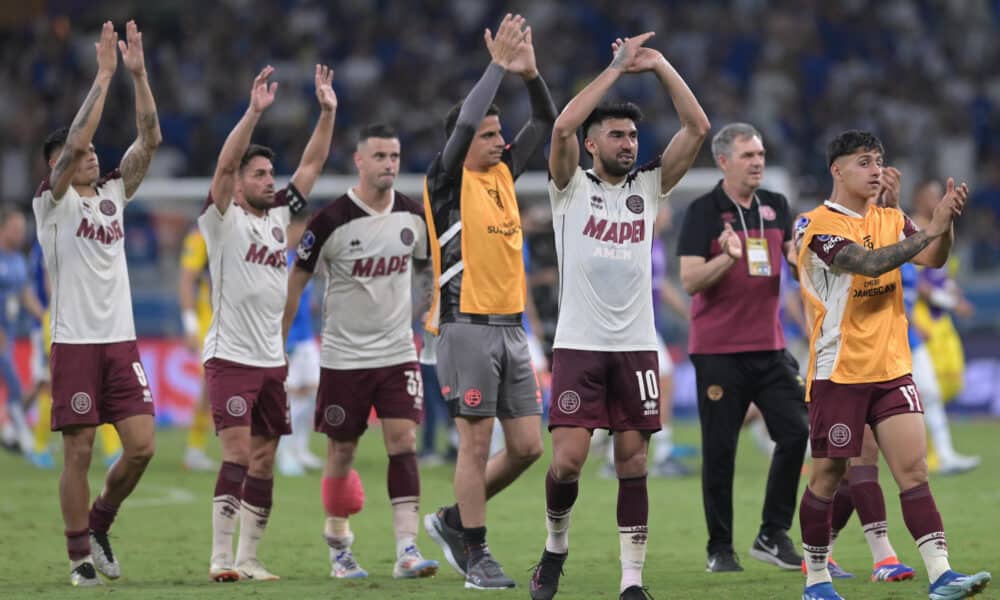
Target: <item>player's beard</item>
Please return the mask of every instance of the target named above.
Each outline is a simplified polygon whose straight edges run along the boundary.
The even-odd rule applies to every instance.
[[[267,198],[266,196],[258,198],[254,198],[246,195],[244,197],[245,202],[251,207],[256,210],[265,211],[272,207],[272,201]]]
[[[635,162],[634,156],[627,165],[622,163],[617,157],[617,154],[609,157],[599,153],[598,157],[605,172],[614,177],[622,177],[627,175],[631,170]]]

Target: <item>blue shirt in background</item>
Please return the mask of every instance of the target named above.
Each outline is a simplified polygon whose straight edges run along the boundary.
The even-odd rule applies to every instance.
[[[2,301],[2,311],[0,311],[0,326],[6,335],[10,343],[16,333],[15,329],[21,306],[20,296],[24,289],[29,284],[27,263],[21,252],[14,252],[0,251],[0,301]]]
[[[908,335],[911,351],[916,349],[922,345],[923,341],[913,324],[913,319],[912,312],[918,298],[918,288],[919,272],[916,266],[910,263],[904,263],[900,268],[905,312],[908,322]]]

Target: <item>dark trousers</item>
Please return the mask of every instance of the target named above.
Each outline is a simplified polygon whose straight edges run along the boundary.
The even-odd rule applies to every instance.
[[[801,470],[808,439],[808,411],[804,401],[804,389],[795,358],[782,350],[708,355],[691,355],[696,374],[703,457],[702,476],[703,502],[709,536],[707,548],[709,553],[732,548],[733,494],[734,466],[738,440],[743,420],[751,402],[755,403],[763,415],[770,436],[776,444],[767,480],[760,532],[767,534],[791,528]]]
[[[436,435],[439,428],[443,425],[447,425],[450,420],[450,416],[447,405],[441,393],[435,365],[431,364],[420,363],[423,386],[424,414],[421,435],[421,455],[436,452]]]

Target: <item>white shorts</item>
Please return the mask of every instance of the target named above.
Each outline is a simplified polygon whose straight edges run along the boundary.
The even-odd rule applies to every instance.
[[[33,384],[46,383],[51,381],[49,365],[44,346],[43,333],[40,327],[31,330],[30,334],[31,352],[31,379]]]
[[[318,343],[315,339],[310,338],[297,344],[289,356],[289,365],[286,383],[286,389],[293,390],[304,388],[318,388],[320,376],[320,351]]]
[[[674,366],[665,342],[660,334],[657,332],[657,351],[659,366],[659,376],[664,377],[672,375],[674,370]]]

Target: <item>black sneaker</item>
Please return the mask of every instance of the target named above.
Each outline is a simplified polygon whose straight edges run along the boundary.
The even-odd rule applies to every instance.
[[[750,555],[758,560],[772,564],[784,570],[800,570],[803,558],[796,550],[795,546],[784,530],[768,535],[760,532],[755,539],[750,550]]]
[[[567,557],[568,553],[557,554],[544,550],[540,560],[533,570],[533,574],[530,581],[530,596],[532,600],[551,600],[557,593],[559,580],[562,573],[562,567]]]
[[[488,590],[513,588],[517,585],[513,580],[505,575],[502,568],[489,552],[484,552],[476,559],[469,563],[464,588],[469,589]]]
[[[620,595],[619,600],[654,600],[646,587],[641,587],[636,584],[625,589]]]
[[[111,579],[117,579],[121,576],[120,566],[114,555],[109,542],[107,533],[101,533],[91,530],[90,533],[90,539],[93,555],[94,564],[101,574]]]
[[[102,585],[102,583],[98,576],[93,563],[89,559],[81,562],[71,570],[70,581],[72,586],[79,587],[86,587]]]
[[[706,572],[740,572],[744,570],[740,564],[737,556],[732,549],[725,549],[709,553],[706,567]]]
[[[468,556],[462,531],[449,526],[445,520],[444,515],[445,507],[441,507],[437,512],[425,515],[424,520],[424,527],[428,534],[441,548],[448,563],[454,568],[456,572],[463,576],[467,575]]]

